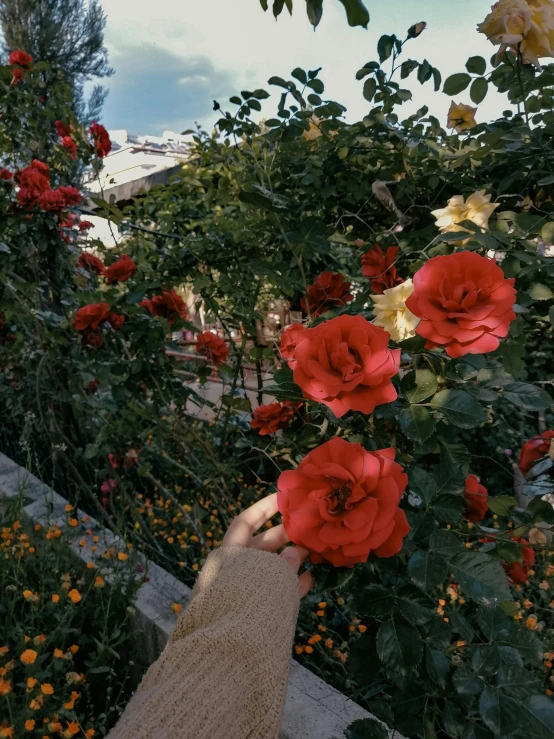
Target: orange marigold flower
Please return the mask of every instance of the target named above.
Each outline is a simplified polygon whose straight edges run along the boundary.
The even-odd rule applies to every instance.
[[[78,590],[74,589],[73,589],[69,591],[68,596],[73,603],[76,604],[80,602],[82,598],[81,599],[81,595]]]
[[[173,603],[171,606],[171,609],[174,613],[179,614],[181,613],[182,609],[182,605],[177,603]]]
[[[533,615],[532,615],[527,618],[525,622],[525,626],[529,629],[535,629],[537,622],[537,617]]]
[[[333,640],[331,638],[327,638],[325,642],[325,646],[328,648],[332,648],[333,644]]]
[[[35,645],[39,645],[44,643],[46,642],[46,638],[44,634],[39,634],[41,635],[37,635],[33,640],[33,641]]]
[[[53,654],[54,658],[60,659],[64,658],[64,652],[58,648],[55,648]]]
[[[43,696],[39,696],[35,699],[31,700],[30,705],[31,706],[29,706],[31,710],[40,710],[42,706],[43,702]]]
[[[105,584],[104,580],[101,576],[97,575],[94,581],[94,587],[99,588],[103,588]]]
[[[311,646],[306,646],[305,648],[304,646],[304,651],[308,654],[314,653],[313,652],[313,647]]]
[[[78,651],[79,650],[79,646],[77,645],[73,645],[69,647],[72,654],[76,654]]]
[[[320,611],[317,611],[317,616],[319,617],[323,617],[325,614],[326,613],[322,610],[318,610]]]
[[[66,703],[63,704],[63,707],[67,710],[73,710],[75,701],[80,698],[80,694],[74,691],[72,691],[70,700]]]
[[[31,649],[27,649],[22,653],[20,658],[23,663],[29,665],[35,662],[37,656],[37,652]]]
[[[27,589],[23,591],[23,597],[28,600],[29,598],[30,600],[33,596],[33,592],[30,590]]]
[[[61,597],[57,594],[52,594],[51,598],[52,602],[57,603],[59,602],[60,598]]]
[[[2,737],[2,739],[12,738],[14,736],[13,733],[13,727],[3,726],[0,729],[0,737]]]
[[[41,685],[41,692],[45,695],[51,695],[54,693],[54,689],[52,685],[48,683],[44,683],[42,684]]]
[[[85,734],[85,735],[87,739],[92,739],[92,738],[95,734],[95,730],[91,728],[90,729],[89,728]]]
[[[9,651],[9,647],[7,646],[4,646],[0,647],[0,655],[4,655],[8,653]]]
[[[324,601],[318,603],[318,607],[321,609],[325,608],[327,605],[328,604]]]
[[[10,693],[12,689],[10,681],[3,681],[0,677],[0,696],[2,696],[6,695]]]
[[[304,647],[302,646],[296,646],[295,649],[295,653],[298,655],[302,654],[304,650]]]
[[[34,719],[29,719],[25,721],[24,727],[26,731],[32,731],[35,727],[35,723],[36,723]]]
[[[75,507],[70,504],[66,504],[65,507],[65,511],[67,512],[71,512],[73,509]]]
[[[367,626],[360,624],[358,627],[359,632],[361,633],[365,633],[367,630]]]
[[[74,721],[73,721],[68,724],[67,728],[64,733],[64,738],[68,739],[71,737],[75,736],[80,730],[80,728],[78,723]]]
[[[77,527],[79,522],[78,523],[78,519],[74,518],[70,518],[68,522],[71,527]]]
[[[27,692],[29,692],[36,686],[37,682],[38,682],[36,678],[32,677],[28,677],[27,680]]]
[[[124,561],[128,559],[128,555],[126,553],[122,552],[118,552],[117,556],[119,561]]]

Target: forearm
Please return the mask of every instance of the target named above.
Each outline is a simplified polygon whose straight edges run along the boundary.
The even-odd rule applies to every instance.
[[[277,555],[253,549],[226,546],[210,554],[196,584],[191,601],[160,658],[151,667],[118,724],[109,735],[109,739],[194,739],[275,739],[278,733],[286,687],[291,650],[298,609],[298,579],[289,565]]]

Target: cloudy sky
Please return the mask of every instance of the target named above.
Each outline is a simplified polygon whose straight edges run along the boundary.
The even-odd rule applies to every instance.
[[[336,0],[325,0],[323,19],[314,33],[306,17],[304,0],[294,0],[294,13],[291,18],[285,10],[276,22],[270,12],[264,13],[258,0],[102,0],[108,19],[105,39],[116,74],[106,82],[110,90],[102,121],[111,129],[124,128],[133,133],[159,135],[168,130],[179,132],[191,127],[197,121],[210,130],[216,118],[212,108],[214,98],[223,103],[238,90],[265,86],[271,75],[290,77],[290,71],[297,66],[307,69],[322,66],[321,76],[326,86],[324,98],[338,100],[348,108],[347,120],[357,120],[368,111],[369,105],[362,97],[362,83],[355,80],[356,69],[374,58],[377,39],[384,33],[394,33],[403,38],[409,25],[422,20],[428,21],[428,29],[406,49],[408,55],[419,60],[426,58],[443,72],[443,78],[462,69],[468,56],[480,54],[489,59],[493,50],[489,42],[474,29],[490,10],[490,0],[366,0],[372,19],[367,30],[348,27],[342,5]],[[430,82],[422,89],[415,79],[410,85],[416,96],[405,112],[427,103],[435,114],[444,117],[451,100],[441,93],[433,94]],[[490,95],[479,108],[478,120],[501,114],[506,105],[499,96]],[[278,96],[276,92],[265,104],[264,117],[273,115]],[[458,100],[469,103],[468,93],[461,93]]]

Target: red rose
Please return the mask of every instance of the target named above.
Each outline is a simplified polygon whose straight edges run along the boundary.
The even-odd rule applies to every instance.
[[[173,289],[169,291],[164,290],[162,296],[156,296],[149,300],[145,299],[138,304],[147,308],[152,315],[160,317],[166,318],[170,324],[173,324],[178,317],[185,319],[188,317],[186,306],[181,297]]]
[[[280,347],[279,351],[282,358],[288,360],[289,367],[293,368],[295,364],[294,355],[294,351],[298,343],[302,340],[302,336],[305,329],[304,325],[300,323],[294,323],[285,329],[282,334]]]
[[[292,542],[311,551],[313,563],[327,561],[336,566],[352,566],[356,563],[366,561],[372,550],[378,557],[390,557],[401,551],[403,540],[410,529],[405,513],[398,505],[409,480],[402,467],[394,461],[395,452],[392,448],[368,452],[362,446],[335,437],[307,454],[296,470],[283,472],[278,479],[278,502],[285,530]]]
[[[16,67],[12,69],[12,78],[11,85],[16,85],[21,81],[23,80],[24,76],[24,72],[21,68]]]
[[[522,583],[527,582],[530,570],[536,561],[534,549],[528,546],[529,542],[522,538],[518,538],[514,540],[521,544],[522,563],[517,562],[507,563],[503,563],[504,570],[507,574],[508,578],[511,583]]]
[[[389,333],[369,323],[362,315],[353,316],[345,315],[329,320],[303,332],[301,341],[294,351],[293,378],[303,391],[305,397],[326,404],[339,419],[350,410],[356,410],[366,414],[372,413],[377,405],[394,402],[398,395],[390,379],[399,372],[401,350],[388,349]]]
[[[297,405],[286,400],[283,404],[277,402],[266,405],[262,405],[254,410],[252,419],[250,422],[251,429],[259,429],[259,435],[268,435],[276,432],[277,430],[287,428],[294,417],[297,409]]]
[[[340,273],[324,272],[319,275],[314,284],[308,287],[307,292],[307,296],[301,300],[302,309],[307,313],[309,312],[314,318],[331,309],[337,307],[342,307],[352,300],[353,296],[350,292],[350,282],[345,282],[343,277]]]
[[[73,206],[77,205],[81,202],[82,198],[81,194],[78,189],[72,186],[60,186],[58,190],[63,196],[65,200],[67,206]]]
[[[107,317],[107,321],[111,324],[114,330],[119,330],[123,327],[125,320],[125,316],[117,314],[110,312]]]
[[[25,52],[21,50],[15,50],[10,53],[9,58],[9,65],[17,65],[24,68],[29,68],[33,61],[32,56]]]
[[[551,441],[554,437],[554,431],[546,430],[539,436],[534,437],[523,444],[519,457],[518,466],[522,474],[526,475],[537,461],[547,454],[550,448]]]
[[[84,331],[88,329],[97,330],[102,322],[107,321],[110,314],[109,305],[104,302],[96,304],[91,304],[81,307],[76,313],[72,324],[75,329],[79,331]]]
[[[35,159],[31,165],[15,173],[15,180],[19,187],[17,197],[19,205],[26,207],[34,207],[42,194],[50,190],[49,171],[49,167],[45,164]]]
[[[109,284],[126,281],[133,275],[137,268],[137,266],[131,258],[125,253],[120,259],[115,262],[105,270],[105,276]]]
[[[229,350],[224,340],[207,331],[202,333],[197,337],[196,348],[197,353],[201,355],[206,356],[213,365],[221,365],[226,361],[229,355]]]
[[[82,335],[81,344],[84,346],[89,346],[96,349],[101,347],[103,343],[103,339],[100,333],[94,330],[86,329]]]
[[[74,161],[77,157],[77,147],[75,141],[69,136],[65,136],[61,141],[61,146],[65,148],[68,152]]]
[[[84,269],[90,272],[98,275],[100,274],[104,274],[105,268],[103,262],[97,257],[87,252],[82,252],[79,257],[77,263],[77,267]]]
[[[12,180],[13,176],[12,172],[6,168],[2,168],[1,170],[0,168],[0,180],[4,180],[7,181]]]
[[[79,223],[79,228],[80,232],[88,230],[95,227],[93,223],[85,220]]]
[[[111,151],[112,145],[107,131],[103,125],[93,122],[89,130],[92,137],[94,149],[98,157],[103,158]]]
[[[396,268],[393,264],[396,258],[398,251],[398,247],[388,247],[384,255],[380,245],[375,244],[373,248],[366,252],[361,258],[363,276],[369,278],[372,291],[377,294],[382,294],[385,290],[403,282],[402,278],[398,276]]]
[[[66,137],[70,137],[71,129],[70,125],[64,124],[61,120],[57,120],[55,123],[56,132],[60,138],[65,139]]]
[[[37,204],[39,208],[45,211],[60,212],[66,208],[66,201],[62,192],[59,190],[49,190],[43,193],[38,199]]]
[[[470,251],[461,251],[448,256],[438,256],[430,259],[413,277],[414,291],[406,301],[406,307],[421,320],[416,330],[418,334],[427,339],[426,348],[443,346],[450,357],[459,357],[468,354],[478,354],[491,352],[498,348],[501,339],[507,335],[510,324],[516,317],[512,307],[516,299],[514,279],[506,279],[502,270],[494,261]]]
[[[483,520],[487,514],[488,508],[488,490],[481,484],[475,475],[470,474],[466,479],[464,495],[465,503],[465,510],[464,517],[469,521],[475,523]]]

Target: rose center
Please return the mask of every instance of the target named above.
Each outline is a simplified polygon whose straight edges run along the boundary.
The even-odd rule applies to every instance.
[[[331,511],[337,513],[342,513],[345,511],[352,492],[350,486],[344,485],[333,490],[330,495],[332,506]]]

